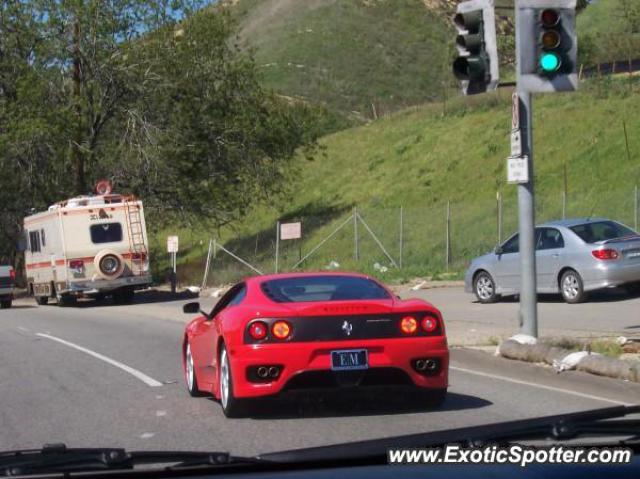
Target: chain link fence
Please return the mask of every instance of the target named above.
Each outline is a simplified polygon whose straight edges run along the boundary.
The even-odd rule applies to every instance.
[[[294,216],[282,219],[281,223],[301,222],[303,238],[278,241],[278,272],[330,270],[345,270],[358,271],[389,279],[409,279],[413,277],[461,277],[470,259],[490,251],[518,229],[517,193],[515,188],[507,188],[480,202],[444,202],[431,205],[409,204],[392,208],[368,206],[336,209],[326,213]],[[232,282],[257,272],[272,273],[276,267],[276,239],[277,229],[275,221],[272,226],[250,234],[240,235],[222,244],[215,237],[189,236],[181,237],[181,254],[192,258],[178,266],[181,283],[214,285]],[[609,190],[605,195],[588,192],[562,192],[556,195],[539,195],[536,200],[536,223],[567,217],[605,217],[617,220],[637,230],[639,218],[638,188]],[[202,277],[208,263],[207,278]]]

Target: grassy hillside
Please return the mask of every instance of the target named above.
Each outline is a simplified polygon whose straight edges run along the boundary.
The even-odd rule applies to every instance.
[[[275,206],[257,209],[233,229],[217,232],[199,226],[182,232],[184,245],[182,274],[201,276],[208,237],[219,236],[227,247],[267,272],[273,270],[276,219],[303,221],[304,240],[283,242],[281,269],[288,269],[350,216],[354,204],[396,262],[399,255],[399,207],[404,208],[404,268],[395,269],[360,224],[360,261],[354,261],[354,228],[350,222],[302,266],[309,269],[319,269],[336,260],[342,268],[376,273],[375,262],[391,268],[382,276],[396,278],[442,273],[445,269],[445,202],[451,201],[451,272],[461,273],[468,259],[491,248],[497,242],[496,194],[499,189],[503,195],[503,237],[517,229],[516,187],[505,183],[505,159],[508,155],[510,116],[510,92],[503,90],[497,93],[410,109],[376,122],[325,137],[321,142],[323,149],[313,162],[299,158],[291,181],[289,198],[274,199]],[[567,216],[604,215],[634,224],[633,192],[640,174],[640,80],[624,78],[585,82],[578,93],[538,95],[534,108],[537,200],[538,221],[561,217],[564,174],[566,168],[568,189]],[[220,254],[214,263],[212,282],[224,281],[245,274],[249,271]],[[626,126],[629,149],[628,158],[624,130]]]
[[[583,61],[600,62],[634,59],[640,57],[640,2],[636,0],[594,0],[589,5],[577,18],[577,28],[580,36],[579,51]]]
[[[239,21],[239,36],[242,42],[254,48],[257,62],[261,66],[265,84],[280,93],[326,103],[330,107],[362,117],[369,118],[408,106],[442,97],[443,85],[450,82],[451,28],[448,16],[444,15],[442,8],[448,2],[417,0],[239,0],[232,2],[232,10]]]

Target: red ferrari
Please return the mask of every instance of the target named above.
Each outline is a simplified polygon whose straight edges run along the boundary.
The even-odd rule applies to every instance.
[[[425,396],[432,405],[441,404],[447,392],[449,352],[442,315],[433,305],[418,299],[401,300],[380,283],[369,277],[356,274],[330,273],[302,273],[251,277],[235,285],[223,296],[209,313],[201,312],[199,303],[187,303],[183,312],[202,314],[187,325],[183,341],[183,367],[188,391],[193,396],[209,393],[219,400],[226,417],[242,416],[248,399],[299,390],[393,386],[411,386],[411,390]]]

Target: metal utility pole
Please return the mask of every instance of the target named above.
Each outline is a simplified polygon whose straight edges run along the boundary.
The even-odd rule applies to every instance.
[[[359,241],[358,222],[358,218],[357,207],[354,207],[353,209],[354,243],[354,259],[356,262],[359,261],[360,254],[359,253]]]

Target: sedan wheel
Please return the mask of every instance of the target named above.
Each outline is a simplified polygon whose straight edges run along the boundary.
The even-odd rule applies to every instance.
[[[220,401],[224,415],[229,418],[240,417],[244,414],[244,402],[240,399],[235,398],[233,392],[233,378],[230,363],[226,349],[222,344],[220,354],[219,387],[220,397]]]
[[[482,303],[492,303],[498,300],[495,290],[495,282],[489,273],[483,271],[476,275],[474,282],[474,292],[477,299]]]
[[[573,270],[568,270],[561,276],[560,287],[562,296],[565,302],[572,304],[583,302],[586,298],[586,294],[584,291],[582,280],[579,274]]]
[[[198,388],[197,381],[195,374],[195,369],[190,344],[187,344],[185,355],[185,379],[188,391],[191,396],[196,397],[201,395],[201,394]]]

